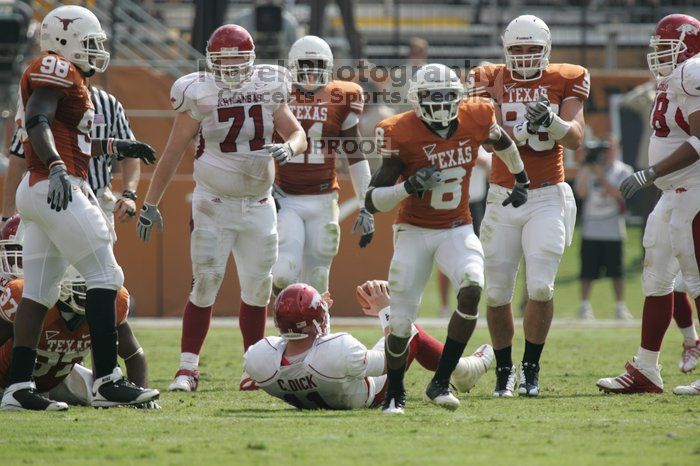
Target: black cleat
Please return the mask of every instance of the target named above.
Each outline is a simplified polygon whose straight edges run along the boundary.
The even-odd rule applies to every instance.
[[[149,402],[158,398],[159,394],[158,390],[139,387],[124,378],[119,367],[116,367],[110,375],[95,380],[93,387],[93,395],[92,406],[97,408],[101,407],[106,408],[117,406],[130,405],[136,405]]]
[[[440,380],[440,381],[433,379],[426,388],[424,397],[426,401],[428,401],[436,405],[450,410],[454,410],[458,408],[460,404],[459,400],[452,394],[449,385],[449,380]]]
[[[396,391],[387,391],[382,407],[382,412],[385,414],[403,414],[406,402],[406,394],[404,389]]]
[[[517,394],[532,397],[537,397],[539,394],[539,382],[538,377],[540,366],[536,363],[521,362],[521,368],[520,383]]]
[[[516,373],[515,366],[508,367],[496,367],[496,386],[492,395],[495,397],[513,397],[514,395],[516,379]]]
[[[21,411],[25,410],[40,411],[64,411],[68,409],[67,403],[54,401],[37,393],[34,382],[22,382],[10,385],[5,391],[2,398],[0,409],[8,411]]]

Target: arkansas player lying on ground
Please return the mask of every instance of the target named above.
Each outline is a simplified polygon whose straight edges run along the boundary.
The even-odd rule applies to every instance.
[[[348,333],[327,333],[329,322],[328,310],[333,303],[328,294],[321,295],[311,286],[304,284],[293,284],[282,290],[275,303],[275,323],[280,332],[280,337],[267,337],[250,347],[245,356],[245,370],[265,392],[300,409],[350,409],[381,407],[386,391],[386,366],[383,336],[370,351]],[[461,358],[452,376],[452,382],[460,392],[468,392],[487,370],[493,359],[493,351],[490,345],[484,344],[471,356]],[[357,289],[358,299],[366,315],[378,316],[386,334],[390,311],[388,285],[386,281],[368,281]],[[444,345],[414,324],[409,345],[408,367],[414,358],[427,370],[436,371]]]

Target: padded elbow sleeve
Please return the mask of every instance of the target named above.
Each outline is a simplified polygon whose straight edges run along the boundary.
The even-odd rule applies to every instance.
[[[510,144],[508,147],[502,150],[495,150],[496,155],[505,163],[511,174],[516,174],[522,172],[524,169],[524,164],[521,158],[518,150],[515,144]]]

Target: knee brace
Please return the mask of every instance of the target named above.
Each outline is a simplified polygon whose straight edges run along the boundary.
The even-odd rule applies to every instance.
[[[478,318],[478,306],[480,299],[482,288],[478,286],[469,286],[460,289],[457,297],[458,305],[458,309],[456,312],[463,318],[467,320],[474,320]]]
[[[265,306],[268,304],[272,290],[273,279],[271,274],[264,277],[252,277],[240,276],[239,278],[241,289],[241,299],[247,304],[253,306]]]
[[[209,269],[207,270],[197,270],[194,275],[192,287],[189,299],[195,306],[202,307],[213,306],[224,276],[224,270]]]
[[[300,276],[299,267],[291,257],[284,255],[280,255],[273,268],[274,286],[280,290],[294,283],[299,282]]]

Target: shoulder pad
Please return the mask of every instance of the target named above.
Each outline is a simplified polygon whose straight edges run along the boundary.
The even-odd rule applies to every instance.
[[[579,65],[569,64],[567,63],[557,64],[557,70],[561,77],[565,79],[576,79],[583,76],[588,72],[586,68]]]
[[[353,373],[350,362],[354,354],[361,352],[363,357],[366,351],[366,347],[351,335],[347,333],[335,333],[317,339],[314,345],[314,355],[308,362],[310,369],[316,373],[322,378],[329,380],[337,380],[355,376]]]
[[[192,100],[196,100],[197,96],[197,83],[206,82],[206,74],[201,72],[196,72],[181,77],[172,85],[170,95],[170,101],[174,110],[182,112],[188,110],[189,105]]]
[[[62,56],[55,54],[43,54],[32,61],[25,72],[25,75],[33,87],[55,88],[65,90],[69,89],[84,82],[84,77],[74,64]]]
[[[280,345],[283,339],[276,336],[270,336],[259,341],[248,349],[244,356],[244,369],[252,379],[262,386],[272,382],[274,377],[279,371],[281,356],[279,350]]]
[[[683,62],[675,71],[681,71],[678,75],[678,83],[683,94],[691,96],[700,96],[700,57],[696,56]]]

